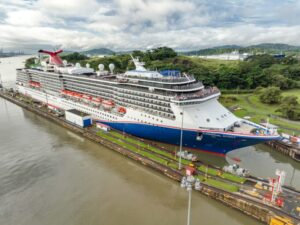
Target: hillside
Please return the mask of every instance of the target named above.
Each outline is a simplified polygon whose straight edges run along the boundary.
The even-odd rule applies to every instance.
[[[246,52],[255,53],[264,53],[277,54],[282,52],[286,54],[292,54],[299,53],[300,51],[300,46],[295,46],[286,44],[276,43],[262,43],[262,44],[246,46],[232,45],[228,45],[209,48],[192,51],[184,52],[182,52],[182,54],[187,55],[209,55],[218,54],[229,53],[233,51],[237,50],[242,53]]]
[[[115,52],[107,48],[99,48],[97,49],[93,49],[86,51],[80,52],[83,54],[94,56],[99,55],[114,55],[115,53]]]

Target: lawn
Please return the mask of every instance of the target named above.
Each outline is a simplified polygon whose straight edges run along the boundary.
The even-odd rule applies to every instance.
[[[290,89],[292,90],[285,91],[283,92],[283,96],[292,95],[294,95],[298,97],[298,101],[300,102],[300,89]]]
[[[205,177],[201,175],[198,175],[197,178],[199,178],[201,182],[210,186],[224,190],[230,192],[237,192],[239,191],[239,187],[236,185],[230,184],[222,181],[216,180],[212,178],[205,179]]]
[[[256,123],[260,123],[262,119],[265,120],[269,117],[269,122],[276,125],[280,127],[283,132],[291,134],[295,133],[296,134],[300,134],[300,127],[298,122],[292,121],[288,121],[284,119],[280,118],[280,113],[275,111],[279,106],[278,104],[272,105],[261,103],[257,95],[251,94],[224,94],[222,98],[220,98],[221,103],[225,106],[229,108],[240,107],[241,109],[234,111],[235,115],[242,118],[246,116],[251,116],[250,120]],[[283,96],[292,95],[297,95],[300,99],[300,90],[296,89],[283,92]]]
[[[100,131],[96,134],[114,143],[122,146],[130,150],[143,156],[153,160],[164,165],[168,165],[170,167],[174,169],[177,169],[177,164],[170,162],[155,155],[145,151],[121,140],[109,135],[109,134],[102,131]]]
[[[109,133],[118,138],[124,141],[131,143],[135,145],[137,145],[143,148],[148,149],[148,150],[156,153],[174,160],[177,160],[177,156],[176,158],[175,155],[174,155],[170,153],[159,149],[145,143],[141,141],[140,141],[136,138],[132,138],[126,135],[127,136],[122,135],[122,134],[115,131],[110,131]],[[182,163],[187,165],[191,163],[193,163],[192,162],[188,160],[182,159]]]
[[[220,174],[218,170],[213,168],[208,168],[207,171],[208,175],[217,176],[218,176],[227,180],[232,181],[238,183],[243,183],[247,180],[245,178],[241,177],[228,173],[224,173],[224,172]],[[206,166],[202,165],[199,168],[198,166],[198,170],[202,172],[206,173]]]

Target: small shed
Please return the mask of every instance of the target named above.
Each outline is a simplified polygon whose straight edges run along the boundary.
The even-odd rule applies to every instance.
[[[67,121],[81,127],[86,127],[91,125],[92,124],[92,120],[91,115],[88,114],[80,111],[76,109],[65,110],[65,117]]]
[[[105,131],[110,131],[110,126],[97,122],[96,123],[96,127]]]

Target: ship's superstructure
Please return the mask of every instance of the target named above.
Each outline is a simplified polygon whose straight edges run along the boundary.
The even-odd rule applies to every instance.
[[[267,129],[251,122],[238,118],[225,108],[218,101],[221,92],[215,87],[206,87],[192,76],[176,71],[150,71],[145,68],[143,63],[137,59],[133,58],[136,69],[120,74],[113,73],[114,65],[109,65],[110,71],[105,71],[103,65],[99,65],[99,71],[95,71],[87,65],[83,68],[78,64],[72,65],[62,61],[58,56],[61,51],[53,52],[39,51],[50,55],[49,62],[41,62],[41,67],[30,69],[18,69],[16,83],[19,92],[45,103],[52,107],[60,108],[65,110],[76,109],[92,115],[95,120],[100,121],[116,129],[144,138],[178,145],[180,141],[180,133],[183,129],[183,146],[223,154],[235,149],[279,138],[278,134],[269,134]]]

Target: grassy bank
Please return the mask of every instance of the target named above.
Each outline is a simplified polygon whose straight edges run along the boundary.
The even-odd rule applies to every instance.
[[[269,122],[278,126],[279,126],[282,131],[290,134],[294,133],[300,135],[300,121],[292,121],[282,118],[280,113],[275,111],[279,108],[279,104],[267,104],[261,103],[257,95],[251,94],[223,94],[220,100],[223,105],[230,109],[239,108],[233,111],[236,116],[242,117],[249,116],[251,121],[258,123],[269,118]],[[292,95],[296,95],[300,102],[300,89],[291,89],[293,90],[284,91],[282,96]]]

